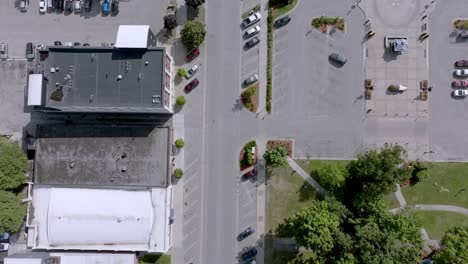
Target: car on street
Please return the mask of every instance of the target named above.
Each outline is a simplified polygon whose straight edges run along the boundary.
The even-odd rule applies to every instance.
[[[186,62],[190,62],[194,59],[200,55],[200,52],[198,48],[195,48],[193,49],[186,54]]]
[[[334,62],[340,65],[344,65],[347,61],[346,57],[343,56],[343,55],[336,53],[332,53],[329,55],[329,59]]]
[[[455,67],[467,67],[468,65],[468,60],[460,59],[462,60],[457,60],[455,63]]]
[[[258,75],[256,74],[254,74],[252,75],[248,78],[244,80],[244,84],[247,85],[249,85],[255,83],[257,80],[258,82]]]
[[[88,12],[91,10],[92,6],[92,0],[84,0],[84,10]]]
[[[238,239],[240,241],[244,240],[245,239],[251,235],[255,233],[255,228],[254,228],[250,226],[249,227],[239,234]]]
[[[468,90],[464,89],[457,89],[453,91],[453,95],[456,97],[464,97],[468,95]]]
[[[20,0],[19,6],[21,11],[23,12],[27,11],[29,2],[29,0]]]
[[[245,44],[247,48],[251,48],[258,44],[260,41],[261,40],[257,37],[255,37],[246,42],[246,44]]]
[[[274,22],[274,26],[275,28],[279,28],[286,25],[290,22],[291,18],[287,15],[279,19]]]
[[[82,3],[81,0],[75,0],[74,9],[74,11],[78,13],[81,12],[81,7]]]
[[[112,0],[111,5],[111,10],[112,14],[116,14],[114,15],[118,14],[119,10],[119,0]]]
[[[199,70],[199,66],[198,65],[194,65],[189,69],[187,70],[186,74],[186,78],[189,79],[195,75],[198,71]]]
[[[246,173],[242,176],[242,180],[246,180],[254,177],[257,175],[257,170],[255,169],[252,170]]]
[[[8,59],[8,45],[5,43],[0,43],[0,59],[4,60]]]
[[[248,27],[261,20],[261,16],[260,12],[257,12],[249,16],[245,19],[243,21],[243,25],[244,27]]]
[[[47,11],[47,7],[46,0],[40,0],[39,3],[39,12],[41,13],[45,13]]]
[[[191,92],[192,90],[198,86],[199,82],[200,81],[196,78],[190,82],[185,86],[184,91],[187,93]]]
[[[10,234],[6,232],[2,232],[4,233],[0,233],[0,242],[9,242],[10,238]]]
[[[29,60],[31,60],[35,58],[35,47],[33,43],[29,42],[26,45],[26,58]]]
[[[9,244],[7,243],[0,243],[0,251],[5,252],[3,251],[8,251],[9,247]]]
[[[250,261],[254,259],[256,257],[257,253],[257,249],[255,247],[251,247],[251,248],[243,253],[242,253],[241,257],[244,262]]]
[[[255,26],[253,27],[248,29],[245,33],[245,37],[247,37],[247,38],[259,33],[260,29],[260,26]]]
[[[456,88],[463,87],[467,87],[468,85],[468,81],[464,80],[453,80],[451,84],[452,86],[452,87]]]
[[[109,14],[110,10],[110,5],[109,0],[103,0],[102,5],[102,13],[105,14]]]
[[[454,73],[455,76],[464,77],[468,76],[468,69],[457,69],[459,70],[455,70]]]

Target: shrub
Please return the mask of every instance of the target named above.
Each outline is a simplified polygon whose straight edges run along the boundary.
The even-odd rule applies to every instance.
[[[180,149],[184,147],[184,140],[179,138],[179,140],[178,138],[175,142],[175,146],[179,149]]]
[[[250,96],[254,96],[256,93],[256,87],[252,85],[246,88],[248,92],[250,95]]]
[[[183,68],[179,68],[177,72],[177,75],[181,77],[186,77],[186,70]]]
[[[176,99],[176,103],[178,106],[182,106],[185,105],[186,101],[185,97],[183,96],[178,96]]]
[[[428,168],[425,163],[424,163],[420,161],[413,161],[409,163],[410,170],[411,169],[412,169],[411,174],[410,183],[413,185],[421,181],[425,180],[428,176]]]
[[[176,168],[173,173],[173,176],[178,179],[182,178],[184,174],[183,170],[179,168]]]
[[[287,149],[285,147],[279,146],[278,147],[274,147],[268,150],[264,153],[263,157],[268,165],[274,167],[285,167],[287,166],[287,162],[286,157],[288,153]]]

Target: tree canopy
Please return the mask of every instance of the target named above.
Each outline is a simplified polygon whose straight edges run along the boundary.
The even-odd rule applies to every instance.
[[[205,38],[206,34],[205,26],[201,22],[195,21],[188,21],[184,26],[181,31],[181,38],[182,42],[186,48],[191,49],[200,46],[203,42]]]
[[[26,157],[21,149],[18,144],[14,142],[10,142],[4,139],[0,138],[0,190],[13,190],[17,188],[24,183],[25,179],[25,173],[28,165]]]
[[[9,232],[13,233],[18,231],[24,222],[25,217],[26,213],[26,205],[22,203],[20,198],[14,194],[6,191],[0,190],[0,232]]]
[[[185,0],[186,5],[189,6],[196,8],[201,5],[205,3],[205,0]]]
[[[174,14],[170,14],[165,16],[164,17],[164,28],[170,30],[174,29],[177,25],[177,20],[175,15]]]
[[[328,191],[335,194],[342,188],[345,180],[345,176],[343,172],[337,165],[333,164],[326,164],[326,165],[312,172],[312,177],[316,180]]]
[[[433,257],[435,263],[440,264],[464,263],[468,263],[468,226],[457,226],[452,228],[447,231],[442,239],[442,250]]]
[[[285,147],[277,146],[279,147],[274,147],[265,151],[263,157],[268,165],[272,167],[285,167],[287,166],[287,162],[286,158],[288,153],[287,149]]]

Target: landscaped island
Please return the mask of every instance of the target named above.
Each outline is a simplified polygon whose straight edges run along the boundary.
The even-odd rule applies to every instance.
[[[312,21],[312,27],[313,27],[317,29],[324,33],[325,32],[326,32],[328,26],[332,26],[339,30],[344,32],[345,28],[345,22],[344,18],[340,17],[328,17],[320,16],[322,17],[314,18]]]
[[[455,20],[453,24],[455,28],[460,30],[464,30],[468,29],[468,19],[459,19]]]

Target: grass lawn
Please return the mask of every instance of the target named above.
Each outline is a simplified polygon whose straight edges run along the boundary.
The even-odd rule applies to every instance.
[[[420,204],[445,204],[461,206],[467,208],[468,208],[468,163],[429,163],[429,175],[427,179],[411,187],[406,187],[401,190],[406,200],[409,205]],[[463,189],[466,189],[466,191],[459,192]]]
[[[345,171],[346,167],[346,165],[350,162],[347,160],[295,160],[298,165],[305,171],[310,174],[312,171],[321,168],[326,165],[330,164],[334,164],[344,171]]]
[[[391,193],[389,194],[383,198],[384,206],[385,204],[386,208],[391,209],[400,207],[400,205],[394,194],[395,193]]]
[[[147,254],[140,258],[139,259],[139,264],[171,264],[171,257],[170,255],[162,254]]]
[[[418,211],[414,210],[410,213],[418,220],[428,233],[431,239],[441,239],[445,232],[450,228],[454,226],[459,225],[468,226],[468,217],[461,214],[451,212],[433,211]]]

